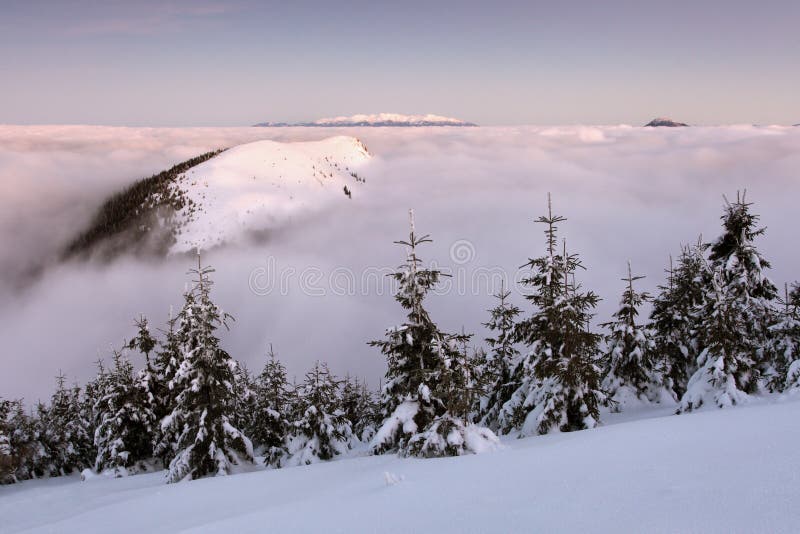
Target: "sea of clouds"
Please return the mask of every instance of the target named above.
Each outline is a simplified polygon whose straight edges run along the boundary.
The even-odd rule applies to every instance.
[[[502,273],[509,279],[517,304],[530,310],[513,283],[526,259],[544,252],[543,228],[532,221],[545,212],[550,191],[556,212],[569,218],[559,226],[569,250],[580,253],[587,270],[578,279],[603,297],[596,321],[608,320],[618,301],[629,259],[636,274],[647,275],[640,287],[655,293],[671,254],[677,255],[681,244],[719,235],[723,198],[745,189],[768,232],[758,243],[773,266],[771,276],[778,285],[800,278],[796,207],[800,183],[800,128],[738,126],[711,128],[558,127],[305,129],[301,128],[222,128],[160,129],[81,126],[0,126],[0,397],[46,399],[59,369],[81,384],[94,373],[94,362],[134,333],[133,319],[143,313],[161,327],[171,307],[179,308],[192,260],[183,256],[160,261],[123,258],[109,264],[90,262],[57,263],[58,252],[86,224],[106,196],[141,178],[208,150],[260,139],[310,140],[338,134],[358,136],[375,156],[362,170],[367,182],[335,206],[287,225],[266,240],[206,252],[203,259],[215,268],[215,297],[237,319],[223,336],[228,351],[255,371],[261,368],[269,342],[298,380],[315,359],[327,360],[336,373],[365,377],[375,387],[385,368],[383,357],[366,343],[404,319],[383,274],[403,262],[406,251],[391,242],[408,236],[407,208],[415,208],[418,233],[430,233],[434,241],[418,251],[423,259],[453,273],[443,290],[427,299],[432,315],[446,330],[475,332],[477,345],[485,335],[483,327]]]

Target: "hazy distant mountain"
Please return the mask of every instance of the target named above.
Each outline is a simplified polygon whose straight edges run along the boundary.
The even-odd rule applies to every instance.
[[[289,123],[281,122],[264,122],[253,125],[259,127],[287,127],[291,126],[314,127],[406,127],[439,126],[474,127],[476,124],[453,118],[429,114],[425,115],[407,115],[388,113],[378,114],[359,114],[347,117],[343,116],[332,118],[325,118],[310,122]]]
[[[263,236],[296,218],[311,214],[333,202],[346,202],[361,193],[365,179],[357,172],[371,157],[365,146],[355,137],[335,136],[320,141],[287,143],[265,140],[241,145],[222,151],[208,153],[183,163],[150,178],[143,179],[109,198],[96,215],[89,227],[79,234],[65,250],[65,257],[98,254],[102,257],[113,257],[124,252],[158,256],[188,252],[196,248],[207,249],[259,235]]]
[[[645,125],[645,127],[685,127],[689,126],[688,124],[674,121],[668,118],[660,117],[654,119]]]

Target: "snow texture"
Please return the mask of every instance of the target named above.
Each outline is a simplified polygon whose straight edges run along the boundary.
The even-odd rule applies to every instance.
[[[402,459],[392,455],[362,456],[356,451],[348,458],[307,467],[274,469],[195,481],[190,484],[164,485],[162,472],[116,479],[100,476],[81,483],[79,475],[0,486],[0,532],[113,532],[117,533],[166,532],[465,532],[795,532],[800,521],[799,490],[795,466],[799,465],[800,401],[766,401],[731,410],[715,410],[677,416],[667,415],[669,408],[650,409],[637,415],[651,418],[632,420],[630,414],[609,414],[607,426],[592,430],[508,440],[505,448],[489,454],[426,460]]]
[[[262,233],[282,227],[301,217],[316,213],[334,201],[347,202],[348,196],[343,191],[346,186],[352,197],[358,197],[352,190],[364,184],[357,171],[371,157],[365,146],[356,137],[336,136],[321,141],[288,143],[265,140],[237,146],[191,169],[179,178],[177,186],[188,201],[177,216],[182,228],[170,252],[177,253],[191,251],[197,248],[207,249],[227,243],[241,242],[248,234],[256,232]]]

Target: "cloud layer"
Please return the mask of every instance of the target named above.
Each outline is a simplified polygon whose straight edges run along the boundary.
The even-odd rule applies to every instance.
[[[235,357],[259,369],[267,343],[272,343],[292,375],[300,376],[316,358],[330,361],[335,372],[365,376],[375,386],[384,369],[383,358],[365,342],[382,336],[384,329],[403,320],[401,311],[388,294],[378,295],[379,274],[403,262],[404,250],[391,242],[407,235],[407,208],[415,207],[418,231],[432,234],[434,242],[419,251],[424,259],[453,270],[448,293],[429,297],[430,310],[445,328],[484,334],[481,325],[492,302],[485,273],[506,272],[511,278],[527,258],[541,253],[544,243],[542,228],[532,222],[546,207],[546,192],[552,192],[556,211],[569,218],[559,230],[569,249],[580,253],[587,268],[581,281],[603,297],[598,318],[605,321],[617,302],[628,258],[651,292],[662,281],[669,254],[701,234],[709,240],[717,236],[723,196],[745,188],[768,230],[759,245],[773,264],[772,278],[779,284],[799,278],[795,214],[800,162],[800,130],[752,127],[653,129],[623,127],[536,127],[457,129],[312,129],[294,128],[164,129],[0,126],[0,339],[3,345],[0,396],[46,398],[59,368],[81,383],[93,372],[93,362],[132,333],[133,318],[145,312],[157,326],[166,319],[170,306],[179,307],[190,261],[182,256],[150,263],[126,259],[107,265],[79,263],[48,267],[36,283],[18,289],[31,267],[53,259],[64,242],[85,224],[105,197],[128,183],[210,149],[259,139],[308,140],[339,134],[357,135],[375,156],[363,171],[367,181],[361,194],[298,222],[269,241],[209,252],[205,259],[217,269],[215,292],[219,303],[237,319],[223,341]],[[263,291],[265,278],[253,274],[282,273],[284,282]]]

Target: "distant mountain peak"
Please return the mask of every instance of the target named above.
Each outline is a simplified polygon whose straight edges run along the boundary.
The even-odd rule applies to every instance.
[[[645,125],[645,127],[686,127],[690,125],[680,122],[673,121],[672,119],[664,117],[660,117],[654,119]]]
[[[319,119],[311,122],[288,123],[282,122],[264,122],[253,125],[259,127],[287,127],[291,126],[308,127],[404,127],[439,126],[473,127],[478,125],[455,118],[430,114],[422,115],[407,115],[391,113],[380,113],[378,114],[360,114]]]

